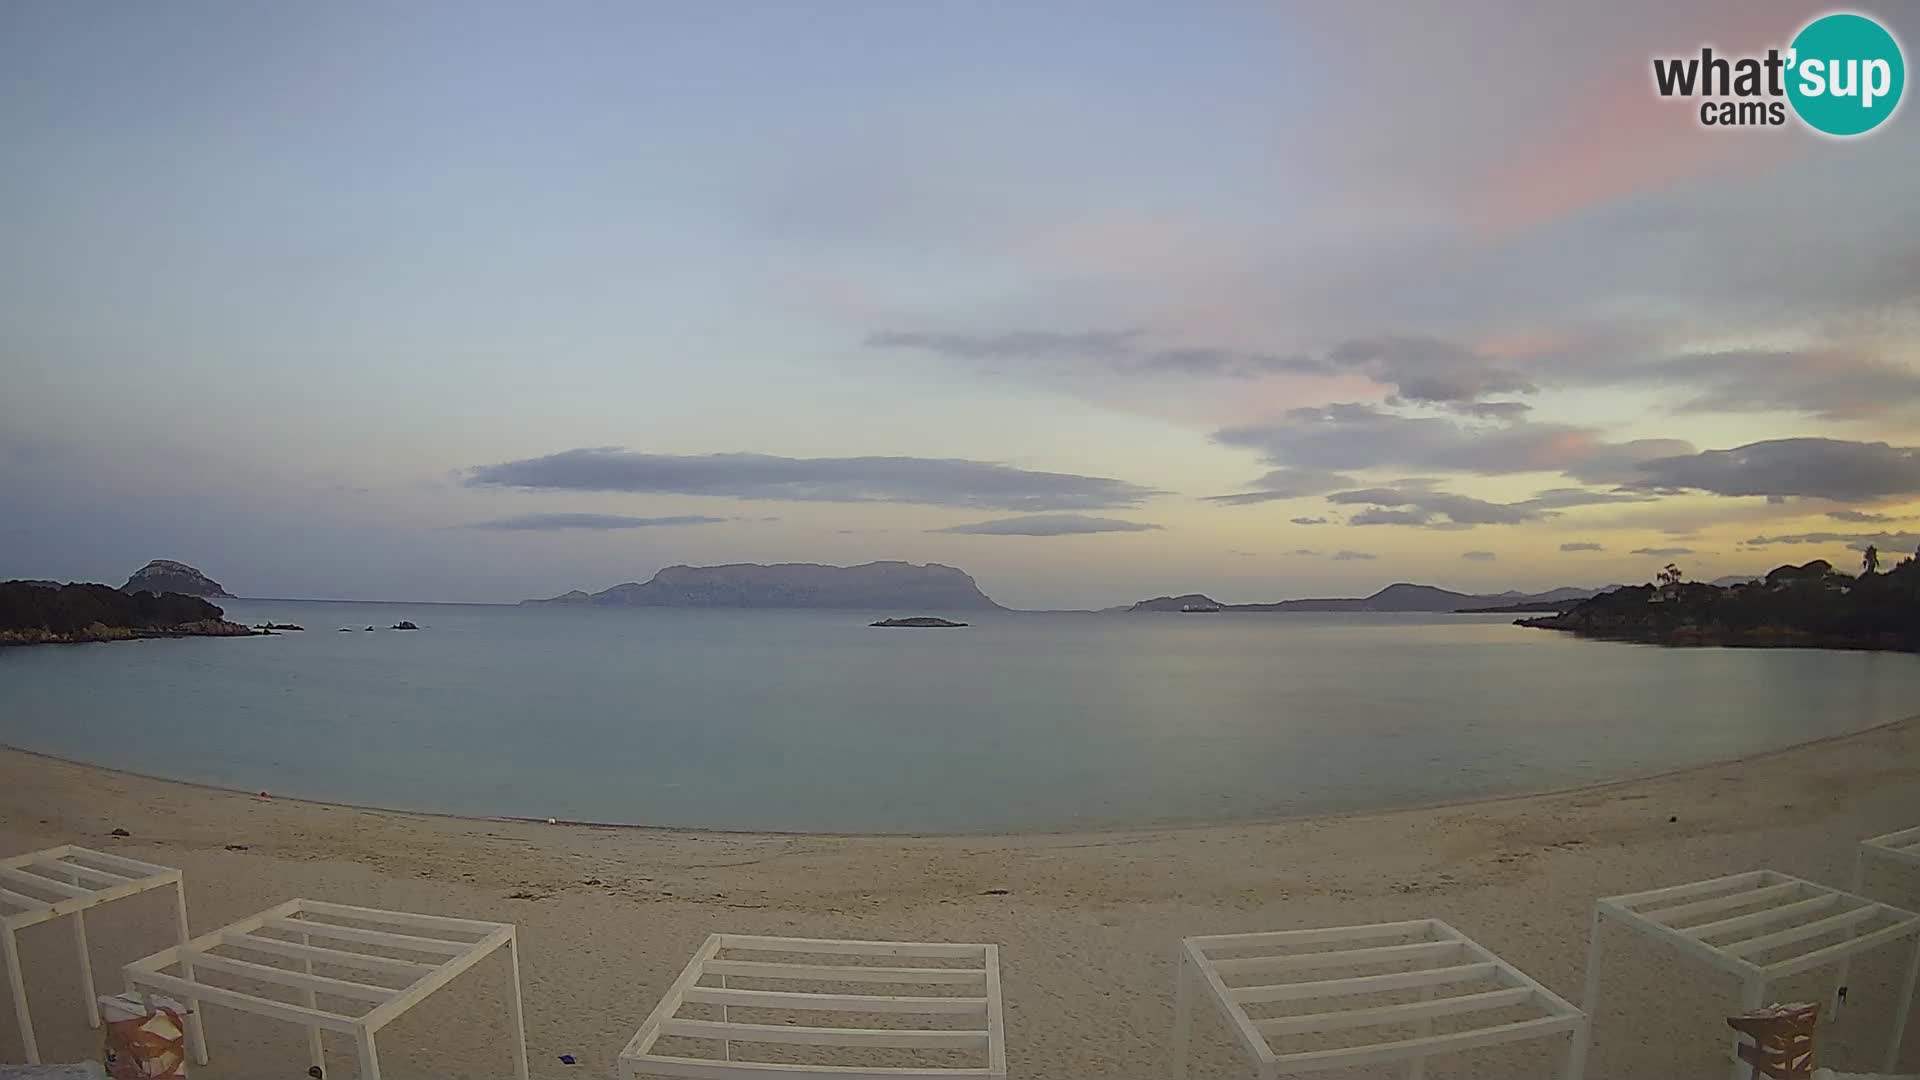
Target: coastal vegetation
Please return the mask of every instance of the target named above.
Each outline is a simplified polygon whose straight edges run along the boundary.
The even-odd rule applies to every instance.
[[[1585,636],[1678,645],[1790,646],[1920,651],[1920,562],[1910,557],[1883,571],[1879,551],[1867,549],[1859,576],[1838,570],[1825,560],[1777,567],[1762,580],[1723,586],[1686,581],[1680,568],[1670,564],[1659,573],[1657,583],[1619,588],[1584,601],[1559,615],[1519,621],[1520,625],[1568,631]]]
[[[225,620],[223,609],[199,597],[176,593],[126,592],[100,584],[53,585],[24,581],[0,582],[0,645],[95,642],[156,637],[197,636],[244,636],[264,632]]]

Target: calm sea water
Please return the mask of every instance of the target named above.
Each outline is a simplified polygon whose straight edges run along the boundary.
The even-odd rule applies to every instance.
[[[398,808],[736,829],[826,831],[959,831],[1232,819],[1372,807],[1535,789],[1649,772],[1783,746],[1920,712],[1920,656],[1803,650],[1674,650],[1582,640],[1509,626],[1509,616],[973,614],[966,630],[873,630],[862,612],[686,611],[225,601],[230,618],[305,624],[306,634],[0,650],[0,741],[27,749],[216,785]],[[383,629],[404,618],[424,627],[414,634]]]

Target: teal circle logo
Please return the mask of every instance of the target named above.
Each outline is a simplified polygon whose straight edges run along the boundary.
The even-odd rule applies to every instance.
[[[1809,126],[1828,135],[1844,137],[1866,134],[1884,122],[1896,111],[1904,88],[1904,61],[1900,47],[1893,35],[1872,18],[1850,13],[1836,13],[1820,17],[1803,28],[1793,40],[1789,57],[1787,95],[1796,113]]]

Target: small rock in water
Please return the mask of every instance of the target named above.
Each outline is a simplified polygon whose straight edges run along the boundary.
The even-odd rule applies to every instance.
[[[418,626],[410,621],[403,620],[390,628],[394,630],[419,630]]]
[[[130,837],[131,833],[123,828],[116,828],[111,831],[110,835],[116,837]]]

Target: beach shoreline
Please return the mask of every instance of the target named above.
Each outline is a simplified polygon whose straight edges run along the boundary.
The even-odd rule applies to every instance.
[[[272,798],[119,772],[15,750],[0,750],[0,853],[73,842],[183,868],[196,933],[295,896],[512,922],[519,926],[534,1075],[609,1075],[616,1053],[708,932],[995,942],[1003,946],[1011,1075],[1028,1077],[1163,1076],[1171,1040],[1173,954],[1180,936],[1432,917],[1445,919],[1569,999],[1579,1001],[1593,898],[1765,867],[1844,887],[1857,839],[1920,823],[1920,716],[1731,761],[1562,790],[1426,806],[1250,822],[993,834],[745,833],[472,818]],[[1589,1076],[1720,1075],[1725,1016],[1738,1006],[1731,985],[1649,944],[1613,935]],[[498,975],[455,982],[381,1037],[387,1075],[488,1076],[505,1072]],[[55,1055],[91,1056],[98,1038],[81,1023],[68,935],[29,930],[21,939],[42,1048]],[[1890,948],[1856,966],[1848,1011],[1822,1034],[1822,1060],[1839,1067],[1877,1066],[1906,952]],[[207,1018],[215,1059],[195,1075],[219,1079],[303,1070],[304,1036],[297,1029],[216,1009]],[[102,989],[116,985],[112,968],[170,943],[166,906],[133,899],[121,911],[88,919]],[[1432,1077],[1551,1074],[1554,1054],[1544,1043],[1433,1061]],[[1224,1028],[1207,1016],[1195,1033],[1196,1077],[1245,1074]],[[1891,903],[1920,907],[1920,877],[1878,871],[1866,891]],[[1829,974],[1780,988],[1780,993],[1822,1000]],[[17,1035],[0,1023],[0,1061],[17,1055]],[[332,1063],[352,1062],[350,1046],[328,1042]]]
[[[1070,827],[969,830],[871,831],[831,831],[712,828],[520,815],[479,815],[350,802],[311,797],[267,794],[274,801],[337,809],[472,822],[511,823],[644,832],[691,836],[870,839],[1010,838],[1028,836],[1108,835],[1135,832],[1162,833],[1236,826],[1280,825],[1321,820],[1332,821],[1391,813],[1442,810],[1551,796],[1573,795],[1766,760],[1904,725],[1920,725],[1919,714],[1874,723],[1857,731],[1838,733],[1721,760],[1584,783],[1352,809],[1199,821],[1179,820]],[[181,786],[219,794],[258,798],[260,793],[241,788],[104,765],[0,742],[0,755],[19,755],[140,780]]]

